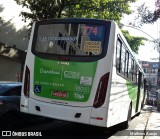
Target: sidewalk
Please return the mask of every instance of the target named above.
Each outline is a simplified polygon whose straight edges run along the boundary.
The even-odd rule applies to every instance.
[[[147,105],[145,105],[141,112],[141,113],[138,117],[134,118],[131,122],[132,122],[132,127],[131,125],[128,129],[121,131],[120,131],[116,134],[113,136],[109,138],[112,139],[154,139],[160,139],[160,112],[158,112],[156,107]]]
[[[137,125],[135,129],[131,131],[134,131],[132,132],[137,133],[137,136],[131,136],[127,138],[129,139],[154,139],[152,138],[157,139],[159,139],[160,137],[160,112],[158,112],[156,107],[147,105],[145,105],[141,113],[142,119],[140,123],[137,123]]]
[[[148,135],[146,135],[144,139],[152,139],[150,138],[159,139],[160,137],[160,112],[158,112],[156,107],[152,106],[153,107],[149,106],[146,105],[146,107],[151,107],[151,114],[149,118],[147,123],[146,124],[146,129],[145,129],[147,133],[148,131],[151,135],[146,136]]]
[[[148,120],[148,121],[147,125],[146,130],[160,130],[160,112],[158,112],[156,107],[152,107],[152,111],[151,109],[152,112]]]

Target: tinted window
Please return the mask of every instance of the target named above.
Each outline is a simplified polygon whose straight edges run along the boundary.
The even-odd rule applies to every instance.
[[[131,63],[132,59],[131,55],[129,55],[129,59],[128,70],[128,77],[131,81],[132,77],[132,63],[131,65],[132,61]]]
[[[35,50],[37,52],[51,54],[59,55],[76,56],[91,56],[100,55],[102,52],[103,48],[105,27],[104,26],[88,24],[62,24],[59,23],[55,24],[39,25],[36,39]]]
[[[116,54],[116,67],[118,72],[120,73],[120,66],[121,68],[120,64],[121,66],[120,62],[121,58],[120,60],[121,56],[120,58],[121,54],[121,43],[119,39],[117,42],[117,46],[116,49],[117,47]]]
[[[121,72],[120,70],[121,74],[123,74],[124,76],[125,72],[125,49],[124,45],[122,45],[121,58]]]
[[[130,52],[126,51],[125,60],[125,77],[129,78],[128,77],[128,69],[129,65],[128,67],[129,63],[129,53]]]
[[[20,96],[21,92],[21,86],[17,86],[19,87],[15,87],[9,90],[4,93],[3,92],[3,96]]]
[[[132,55],[129,50],[126,46],[124,42],[123,42],[121,38],[118,38],[117,42],[116,53],[116,68],[118,73],[123,77],[135,83],[138,83],[138,79],[139,67],[136,62],[136,61]]]

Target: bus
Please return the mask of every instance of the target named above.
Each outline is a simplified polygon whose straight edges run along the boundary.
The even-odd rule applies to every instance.
[[[23,75],[23,82],[21,96],[21,103],[20,108],[21,112],[67,121],[102,127],[110,127],[123,122],[127,128],[132,117],[139,113],[143,107],[145,94],[144,85],[145,75],[140,65],[134,55],[126,40],[120,30],[116,22],[112,21],[93,19],[88,19],[71,18],[67,19],[54,19],[37,21],[33,24],[28,48]]]

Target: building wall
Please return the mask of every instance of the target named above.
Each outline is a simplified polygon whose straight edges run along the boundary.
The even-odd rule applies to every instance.
[[[146,79],[148,83],[149,84],[153,86],[155,87],[153,88],[157,88],[158,84],[157,86],[157,81],[158,77],[157,79],[158,75],[157,77],[158,73],[159,63],[157,62],[141,61],[139,61],[142,66],[143,69],[146,75]]]
[[[21,62],[17,61],[17,60],[5,57],[0,55],[0,81],[18,81],[17,73],[20,74],[21,72],[22,65]]]

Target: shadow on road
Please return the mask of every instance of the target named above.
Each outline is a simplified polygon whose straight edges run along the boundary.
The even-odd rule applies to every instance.
[[[47,136],[53,137],[54,135],[57,139],[57,137],[62,137],[62,136],[66,138],[79,137],[84,138],[84,137],[88,138],[92,137],[100,139],[104,139],[108,138],[113,135],[118,131],[124,130],[121,125],[117,125],[110,128],[104,128],[92,126],[80,124],[72,123],[68,123],[68,124],[54,128],[53,128],[49,130],[44,131],[43,129],[42,134],[42,135]]]
[[[35,121],[28,126],[17,130],[17,131],[32,132],[41,132],[42,134],[42,136],[46,136],[50,138],[54,138],[53,137],[56,139],[63,138],[71,139],[76,137],[76,139],[79,138],[83,139],[85,138],[89,139],[90,138],[94,139],[95,138],[102,139],[106,139],[111,137],[112,136],[116,136],[120,134],[121,136],[126,131],[123,126],[123,124],[119,124],[115,126],[108,128],[104,128],[93,126],[76,123],[74,123],[62,121],[54,120],[56,121],[49,121],[47,122],[44,120],[40,121]],[[151,107],[147,107],[143,108],[142,112],[141,112],[140,116],[134,117],[131,121],[132,125],[129,129],[129,130],[133,130],[137,125],[136,122],[142,122],[140,121],[146,118],[146,115],[150,115],[151,111],[152,113],[154,109],[151,105]]]

